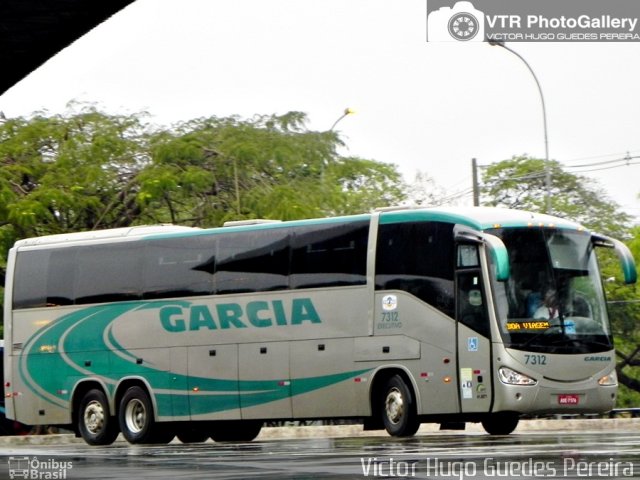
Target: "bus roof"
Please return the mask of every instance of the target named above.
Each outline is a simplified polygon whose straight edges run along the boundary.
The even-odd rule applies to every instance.
[[[197,228],[181,226],[166,224],[158,225],[138,226],[110,229],[59,234],[29,238],[17,241],[13,247],[35,246],[90,241],[95,241],[119,239],[125,239],[129,238],[133,239],[153,234],[168,233],[174,233],[201,230]]]
[[[418,221],[437,221],[461,224],[480,231],[492,228],[534,227],[532,226],[561,228],[573,230],[586,230],[581,225],[575,222],[544,214],[502,208],[488,207],[437,207],[429,208],[399,207],[379,210],[380,224],[399,223]],[[283,228],[294,226],[316,225],[362,221],[369,221],[372,214],[361,214],[360,215],[320,218],[280,222],[259,223],[177,232],[160,232],[151,234],[148,238],[178,237],[182,236],[203,235],[234,231],[252,231]]]
[[[280,222],[260,222],[205,229],[172,225],[141,226],[36,237],[16,242],[15,247],[36,246],[77,242],[106,243],[110,241],[170,238],[205,235],[228,232],[252,231],[283,228],[294,226],[333,224],[370,220],[371,213],[349,216],[320,218]],[[418,221],[437,221],[460,224],[481,231],[492,228],[535,227],[551,227],[575,230],[585,230],[580,224],[553,216],[525,211],[488,207],[442,207],[426,208],[400,207],[396,209],[383,209],[379,212],[381,224],[400,223]]]
[[[576,230],[585,230],[580,224],[554,216],[526,211],[492,207],[438,207],[434,208],[409,209],[385,212],[381,214],[381,223],[395,223],[411,221],[439,221],[462,224],[480,231],[493,228],[529,227],[533,226],[562,228]]]

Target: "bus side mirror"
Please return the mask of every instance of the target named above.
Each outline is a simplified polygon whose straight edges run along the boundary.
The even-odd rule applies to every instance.
[[[592,239],[593,245],[597,247],[613,248],[619,258],[624,277],[625,284],[632,284],[637,282],[637,272],[634,258],[629,249],[625,244],[618,240],[604,236],[593,234]]]
[[[493,235],[487,233],[481,232],[458,225],[454,228],[454,232],[456,241],[469,241],[475,243],[482,243],[486,245],[491,256],[492,262],[495,267],[496,281],[505,281],[509,279],[510,273],[509,257],[507,249],[501,239]]]
[[[509,255],[506,247],[500,238],[489,234],[484,234],[484,241],[487,245],[495,266],[496,281],[505,281],[509,279],[510,273]]]

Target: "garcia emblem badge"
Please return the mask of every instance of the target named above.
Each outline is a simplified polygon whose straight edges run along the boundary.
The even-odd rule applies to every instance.
[[[387,312],[396,310],[398,302],[397,297],[396,295],[390,295],[392,294],[388,295],[385,295],[382,299],[382,307],[383,311]]]

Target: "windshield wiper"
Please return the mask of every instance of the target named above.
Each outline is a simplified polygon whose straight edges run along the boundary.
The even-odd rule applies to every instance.
[[[548,328],[541,332],[535,335],[529,339],[523,344],[522,343],[521,347],[527,347],[531,345],[534,341],[546,335],[550,334],[550,331],[557,328],[562,328],[560,329],[564,330],[564,325],[559,324],[555,324],[548,327]],[[543,346],[548,345],[548,343],[545,343],[540,346]],[[559,333],[563,334],[563,332]]]
[[[579,337],[578,336],[575,340],[583,344],[591,346],[595,346],[604,348],[608,350],[612,350],[614,347],[612,343],[589,339],[583,339]]]

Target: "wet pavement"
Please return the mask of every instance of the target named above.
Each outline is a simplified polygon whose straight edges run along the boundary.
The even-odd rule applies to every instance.
[[[36,445],[3,443],[0,447],[0,478],[36,478],[103,479],[171,478],[190,479],[212,478],[219,479],[310,479],[377,478],[436,478],[447,479],[484,478],[565,478],[569,479],[600,478],[640,478],[640,430],[593,431],[517,432],[509,436],[492,437],[479,432],[441,433],[428,433],[405,439],[377,436],[345,438],[266,439],[247,443],[207,443],[186,445],[176,441],[168,445],[156,446],[131,445],[120,441],[109,447],[91,447],[82,443]]]

